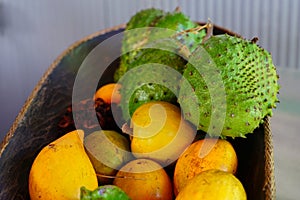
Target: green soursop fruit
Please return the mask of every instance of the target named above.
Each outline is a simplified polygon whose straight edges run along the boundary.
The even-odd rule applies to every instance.
[[[150,9],[145,9],[138,12],[134,15],[126,25],[126,29],[128,30],[138,28],[147,27],[151,27],[155,26],[156,22],[165,15],[165,12],[162,10],[161,9],[149,8]]]
[[[275,108],[278,101],[277,96],[279,90],[278,77],[270,53],[263,49],[253,42],[240,38],[225,34],[223,35],[212,36],[195,50],[189,61],[183,75],[185,79],[182,80],[180,92],[178,101],[183,111],[185,118],[197,126],[199,130],[203,130],[212,136],[231,137],[245,137],[246,133],[251,133],[262,123],[264,118],[272,115],[272,109]]]
[[[160,20],[158,20],[155,26],[157,28],[165,28],[173,30],[177,32],[178,33],[175,38],[180,44],[186,46],[190,53],[196,48],[197,48],[198,44],[201,43],[206,34],[206,33],[205,29],[193,32],[194,31],[188,32],[186,31],[200,26],[194,22],[190,20],[191,19],[181,12],[177,11],[174,12],[165,14]],[[158,38],[156,38],[157,32],[156,34],[154,29],[153,31],[150,35],[150,41],[151,41],[162,38],[162,34],[159,30],[158,33]],[[165,31],[166,37],[174,36]]]
[[[143,51],[143,47],[147,46],[147,47],[151,46],[151,43],[164,38],[175,37],[177,41],[183,45],[187,46],[190,51],[194,50],[197,44],[202,41],[202,40],[205,35],[205,30],[198,31],[197,33],[193,32],[188,32],[176,35],[176,37],[174,33],[180,32],[197,27],[199,25],[192,21],[188,17],[179,11],[169,12],[165,13],[164,11],[158,9],[150,8],[151,9],[146,9],[139,12],[134,15],[127,24],[125,29],[124,36],[122,43],[122,54],[120,63],[120,67],[116,71],[114,75],[114,80],[117,82],[126,72],[132,68],[131,63],[135,61],[138,56],[140,51]]]
[[[135,67],[124,75],[120,80],[122,87],[120,90],[121,96],[122,96],[120,105],[122,110],[124,120],[128,120],[139,106],[145,103],[152,101],[165,101],[176,104],[179,89],[178,88],[179,84],[182,74],[177,71],[177,68],[179,71],[180,66],[184,66],[186,62],[178,56],[167,51],[154,49],[151,48],[141,52],[141,56],[131,65]],[[171,65],[174,68],[170,68]]]
[[[121,63],[115,74],[115,81],[119,81],[122,85],[120,92],[122,97],[121,106],[125,120],[128,120],[135,110],[142,104],[151,101],[167,101],[173,103],[177,101],[179,79],[176,73],[175,77],[170,77],[170,73],[162,73],[153,69],[146,70],[140,69],[139,75],[132,73],[123,78],[124,74],[137,67],[154,65],[157,66],[157,64],[167,66],[172,69],[175,69],[178,73],[182,74],[187,61],[186,60],[192,51],[196,48],[196,44],[201,42],[205,35],[205,30],[194,32],[184,32],[199,26],[182,13],[178,11],[169,13],[164,13],[163,16],[156,17],[151,23],[144,23],[141,25],[130,25],[130,28],[150,25],[154,27],[145,27],[141,29],[135,29],[124,33],[124,39],[122,43],[122,50]],[[152,12],[156,12],[156,10],[146,10],[148,14]],[[148,81],[154,77],[157,79],[152,82]],[[138,22],[138,20],[130,20],[130,22],[134,21]],[[181,52],[182,48],[186,51]],[[171,81],[173,85],[169,84]],[[165,80],[159,83],[157,82]]]
[[[160,19],[166,14],[163,10],[152,8],[148,8],[150,9],[145,9],[138,12],[133,16],[131,18],[127,24],[125,29],[124,36],[121,49],[122,53],[120,67],[116,71],[114,75],[114,81],[118,81],[121,77],[128,69],[127,68],[134,59],[135,55],[134,51],[127,53],[125,53],[134,49],[138,49],[146,43],[147,43],[148,37],[150,30],[146,27],[153,27],[159,19]]]

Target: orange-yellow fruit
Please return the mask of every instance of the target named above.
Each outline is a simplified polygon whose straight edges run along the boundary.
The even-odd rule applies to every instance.
[[[152,102],[146,103],[140,106],[134,113],[131,120],[131,124],[133,131],[133,136],[131,144],[131,148],[134,156],[138,158],[150,158],[160,163],[161,165],[166,166],[176,161],[185,148],[193,142],[196,132],[193,126],[182,118],[180,108],[170,103],[161,101]]]
[[[234,175],[228,172],[217,170],[207,170],[197,175],[189,181],[187,185],[181,190],[175,200],[235,200],[246,200],[247,198],[246,193],[242,184]]]
[[[119,171],[116,176],[119,177],[114,179],[114,185],[119,187],[133,200],[171,200],[173,196],[172,183],[169,177],[163,168],[159,164],[154,161],[147,159],[138,159],[131,161],[124,166]]]
[[[179,158],[176,164],[174,172],[174,188],[175,194],[178,194],[181,190],[186,185],[188,181],[196,175],[206,170],[212,169],[216,169],[235,174],[238,162],[236,153],[232,145],[227,140],[217,139],[209,139],[203,139],[195,142],[189,146]]]
[[[93,191],[98,185],[97,177],[93,167],[85,151],[83,144],[83,138],[84,134],[82,130],[77,130],[68,133],[43,148],[35,159],[32,165],[29,176],[29,192],[31,200],[80,200],[80,188],[83,186]]]
[[[114,103],[119,104],[121,100],[121,95],[119,91],[119,90],[121,87],[121,85],[117,83],[110,83],[105,85],[104,85],[97,90],[94,96],[94,99],[100,98],[104,100],[107,103]]]

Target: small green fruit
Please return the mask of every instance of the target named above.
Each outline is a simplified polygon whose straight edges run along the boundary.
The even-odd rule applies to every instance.
[[[104,185],[99,187],[93,191],[91,191],[85,188],[86,187],[81,187],[81,191],[80,200],[130,200],[130,199],[126,193],[120,188],[114,185]]]

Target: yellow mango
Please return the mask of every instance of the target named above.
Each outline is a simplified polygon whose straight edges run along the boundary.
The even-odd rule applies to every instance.
[[[58,200],[80,200],[80,188],[83,186],[90,190],[95,190],[98,186],[97,176],[94,169],[84,149],[83,142],[84,132],[81,130],[75,130],[64,135],[46,146],[39,152],[32,165],[29,176],[29,192],[31,200]]]

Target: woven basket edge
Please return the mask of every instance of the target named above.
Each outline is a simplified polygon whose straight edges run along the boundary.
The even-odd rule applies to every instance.
[[[265,180],[263,189],[265,194],[265,199],[268,200],[275,200],[276,198],[276,187],[275,182],[274,165],[273,140],[272,133],[270,125],[270,117],[266,117],[264,124],[264,133],[265,153]]]

